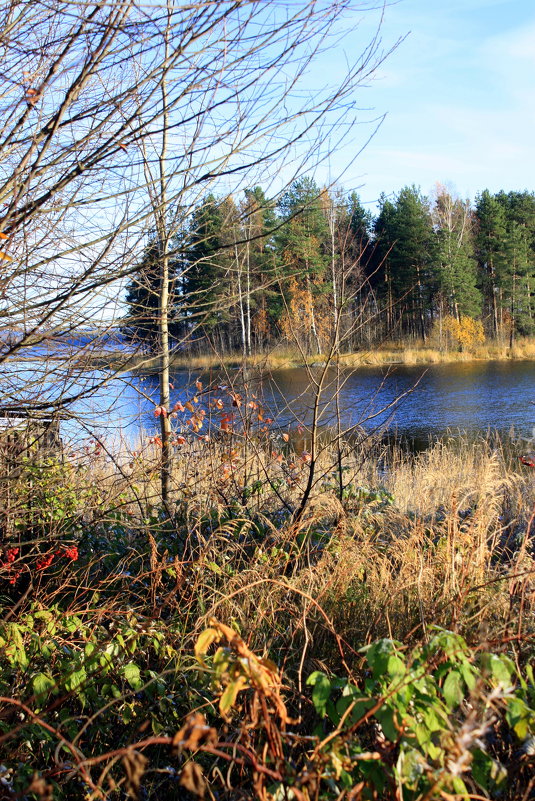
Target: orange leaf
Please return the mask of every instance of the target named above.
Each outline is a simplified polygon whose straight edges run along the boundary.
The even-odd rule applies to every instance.
[[[9,261],[13,261],[12,257],[2,251],[0,251],[0,257]]]
[[[5,233],[0,233],[0,239],[5,240],[9,239],[8,235],[4,234]]]

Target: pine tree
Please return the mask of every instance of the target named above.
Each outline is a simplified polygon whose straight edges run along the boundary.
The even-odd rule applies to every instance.
[[[193,211],[184,248],[183,263],[183,293],[189,324],[192,330],[201,327],[205,334],[217,336],[217,344],[225,351],[233,346],[231,326],[235,323],[235,318],[232,314],[232,305],[237,301],[233,294],[233,285],[236,275],[235,250],[234,245],[237,211],[232,199],[222,200],[209,193]]]
[[[301,346],[308,352],[321,353],[324,342],[323,331],[324,324],[330,316],[326,307],[326,294],[333,291],[329,273],[329,232],[328,221],[323,208],[322,193],[312,179],[304,178],[295,182],[279,203],[279,212],[285,222],[276,240],[281,254],[281,278],[284,283],[284,291],[286,298],[286,336],[298,335]]]
[[[432,224],[428,201],[415,186],[402,188],[393,204],[385,199],[376,226],[376,230],[387,276],[388,291],[401,316],[403,328],[407,333],[421,336],[425,341],[427,328],[431,315],[431,299],[435,291],[437,282],[437,240]]]
[[[525,335],[533,334],[534,328],[533,310],[531,299],[531,288],[533,284],[533,260],[526,228],[516,221],[512,221],[509,225],[504,245],[505,258],[503,302],[509,313],[509,322],[510,328],[509,343],[512,348],[516,332]]]
[[[375,296],[384,310],[385,327],[381,334],[389,336],[397,329],[402,329],[401,312],[400,306],[395,306],[392,282],[391,252],[394,242],[394,226],[395,204],[382,193],[379,199],[379,213],[374,222],[373,230],[375,245],[370,262],[371,268],[369,276],[370,285]]]
[[[146,247],[141,262],[129,281],[126,292],[126,300],[128,307],[128,314],[121,327],[126,337],[133,342],[141,345],[146,351],[156,353],[159,349],[159,313],[161,278],[159,242],[155,234],[152,234]],[[176,341],[184,335],[184,319],[177,290],[179,280],[177,259],[172,262],[173,275],[170,285],[170,301],[169,306],[171,310],[169,329],[170,337]]]
[[[469,201],[464,201],[455,197],[442,186],[438,185],[432,215],[438,239],[438,286],[440,294],[439,304],[441,317],[443,313],[453,315],[458,320],[463,316],[474,318],[481,314],[482,302],[481,293],[477,286],[478,279],[474,237],[474,223]]]
[[[241,221],[245,290],[245,328],[246,352],[251,353],[254,342],[261,349],[267,345],[271,334],[281,314],[280,294],[276,286],[277,253],[274,232],[277,222],[274,204],[267,200],[261,186],[257,186],[245,192],[245,197],[241,205]]]
[[[476,251],[481,272],[486,311],[492,322],[492,332],[497,338],[502,332],[504,303],[503,292],[506,262],[505,245],[507,230],[505,208],[488,190],[484,190],[481,194],[476,197],[476,216],[477,222]]]
[[[535,311],[531,292],[535,282],[535,194],[527,192],[501,192],[496,195],[496,200],[504,207],[506,219],[506,236],[504,246],[505,264],[503,282],[504,303],[510,314],[510,344],[512,345],[516,331],[523,335],[531,335],[535,328]]]

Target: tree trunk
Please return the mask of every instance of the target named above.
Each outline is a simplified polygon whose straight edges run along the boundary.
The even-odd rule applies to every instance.
[[[166,73],[163,74],[161,85],[163,118],[161,150],[159,156],[159,202],[156,208],[156,214],[161,262],[161,283],[159,303],[160,351],[159,403],[161,408],[160,423],[162,446],[161,475],[161,499],[166,512],[170,514],[169,504],[170,500],[172,463],[171,456],[171,425],[169,416],[170,410],[170,359],[169,336],[169,291],[170,285],[169,262],[169,234],[167,228],[167,177],[166,170],[168,126],[168,106]],[[167,62],[169,54],[170,23],[171,11],[168,5],[168,23],[165,30],[165,57]]]

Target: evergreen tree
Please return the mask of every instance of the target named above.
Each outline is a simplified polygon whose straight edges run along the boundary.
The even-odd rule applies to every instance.
[[[274,204],[267,200],[262,187],[258,186],[245,192],[245,197],[241,205],[242,225],[242,246],[245,281],[245,305],[246,351],[251,353],[253,340],[261,348],[267,345],[271,334],[274,330],[282,312],[280,293],[276,285],[277,264],[278,262],[274,232],[277,225],[277,220]]]
[[[328,270],[329,262],[329,228],[321,192],[315,182],[308,177],[295,182],[279,203],[279,212],[285,222],[276,238],[281,258],[281,274],[286,300],[286,311],[283,322],[286,326],[285,334],[290,337],[298,334],[301,346],[308,352],[321,352],[324,341],[324,328],[331,323],[331,316],[325,308],[325,295],[333,289]]]
[[[503,302],[509,313],[509,343],[512,347],[516,332],[526,336],[534,332],[534,318],[532,305],[531,292],[534,277],[533,254],[530,248],[527,229],[516,221],[512,221],[509,225],[504,245],[505,259]]]
[[[342,314],[339,337],[345,348],[356,347],[364,342],[369,345],[376,336],[377,317],[378,309],[374,292],[370,289],[369,276],[373,247],[371,238],[373,222],[372,214],[364,208],[355,192],[345,197],[341,191],[334,200],[334,207],[336,228],[333,238],[335,263],[333,273],[333,307],[339,306]]]
[[[384,310],[385,325],[383,335],[392,335],[395,329],[402,328],[400,311],[399,307],[395,307],[392,283],[392,272],[390,256],[394,241],[394,226],[395,204],[382,193],[379,199],[379,213],[374,222],[373,230],[375,241],[375,245],[370,263],[371,267],[369,278],[370,284],[375,295]]]
[[[503,290],[506,263],[505,244],[507,230],[505,208],[488,190],[484,190],[481,194],[476,197],[476,214],[477,224],[476,247],[477,255],[482,277],[482,283],[485,300],[486,314],[492,321],[492,333],[497,337],[501,334],[503,323]]]
[[[481,313],[482,303],[481,293],[477,286],[477,266],[475,252],[473,216],[470,207],[469,201],[463,201],[455,197],[442,186],[438,186],[437,193],[432,212],[433,219],[438,240],[438,274],[439,302],[441,317],[443,311],[454,316],[459,320],[461,316],[476,317]]]
[[[128,307],[128,314],[122,325],[123,333],[132,341],[140,344],[145,350],[155,353],[159,351],[159,308],[161,284],[161,271],[159,242],[155,234],[152,233],[139,266],[129,281],[126,292],[126,300]],[[172,339],[176,340],[184,335],[184,320],[177,289],[179,278],[177,271],[178,263],[175,259],[172,264],[174,274],[170,286],[170,314],[169,332]]]
[[[383,200],[381,211],[376,224],[376,232],[383,262],[383,268],[386,272],[388,290],[401,318],[403,329],[408,333],[421,336],[425,340],[428,322],[431,318],[431,300],[437,284],[436,266],[437,250],[437,240],[432,224],[428,201],[415,186],[403,188],[399,193],[394,204],[387,200]]]
[[[503,301],[510,314],[510,344],[512,345],[515,333],[530,335],[534,330],[535,312],[532,293],[535,282],[535,194],[527,192],[501,192],[496,195],[496,200],[504,207],[506,219],[506,236],[504,244],[505,264],[503,282]]]
[[[364,253],[368,248],[371,242],[371,235],[373,228],[373,216],[370,211],[364,208],[357,193],[352,191],[347,200],[347,210],[349,214],[351,231],[355,242],[361,253]]]
[[[183,263],[183,285],[184,301],[191,329],[200,326],[209,335],[216,334],[218,344],[224,351],[233,346],[231,325],[236,322],[231,310],[237,298],[233,297],[233,281],[236,276],[235,242],[238,238],[235,228],[238,214],[232,199],[221,200],[209,193],[193,211],[184,248]]]

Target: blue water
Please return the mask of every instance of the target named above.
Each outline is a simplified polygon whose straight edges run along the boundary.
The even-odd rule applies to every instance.
[[[439,437],[448,432],[462,431],[473,434],[495,430],[507,435],[513,429],[518,437],[531,438],[535,424],[535,361],[469,362],[423,367],[368,368],[345,372],[338,378],[334,370],[327,373],[318,406],[320,426],[336,425],[337,411],[334,399],[339,386],[339,412],[342,429],[360,426],[367,430],[394,431],[400,436],[422,441]],[[157,376],[126,373],[119,377],[109,377],[104,371],[66,371],[63,377],[59,366],[53,380],[40,379],[38,365],[19,365],[16,375],[10,376],[10,390],[3,398],[40,401],[64,395],[74,399],[68,406],[76,419],[62,423],[64,431],[78,435],[119,436],[132,440],[157,431],[158,423],[154,416],[158,392]],[[209,398],[222,398],[224,412],[214,411],[212,425],[218,426],[221,414],[232,413],[239,418],[248,402],[259,403],[265,417],[288,429],[310,426],[321,368],[315,368],[310,372],[298,367],[262,375],[253,372],[244,377],[240,371],[193,373],[179,372],[172,376],[171,403],[187,401],[197,394],[199,402],[195,409],[205,408],[209,417]],[[240,410],[232,407],[228,389],[218,387],[235,387],[245,401]],[[189,417],[190,413],[179,413],[173,424],[178,430]],[[194,381],[201,379],[204,391],[200,395]],[[209,385],[215,387],[211,394],[204,392]]]

